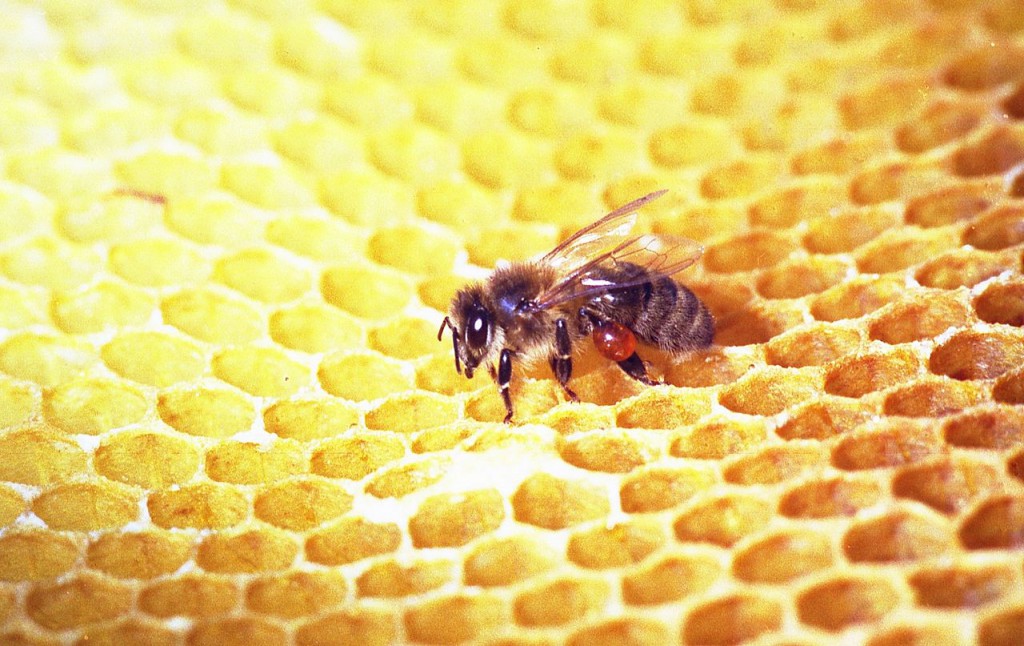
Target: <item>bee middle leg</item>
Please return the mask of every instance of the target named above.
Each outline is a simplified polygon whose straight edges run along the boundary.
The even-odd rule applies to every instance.
[[[572,373],[571,343],[566,320],[562,318],[557,320],[555,326],[555,353],[549,359],[551,369],[568,397],[575,402],[579,401],[577,394],[567,385]]]
[[[496,379],[506,410],[506,415],[503,422],[507,424],[511,423],[513,415],[513,408],[510,391],[510,384],[512,372],[512,353],[509,349],[505,348],[501,351]]]

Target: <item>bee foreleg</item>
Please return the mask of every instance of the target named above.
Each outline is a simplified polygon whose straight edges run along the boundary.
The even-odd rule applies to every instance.
[[[572,374],[571,342],[566,319],[557,319],[555,326],[555,353],[549,359],[552,370],[566,394],[573,402],[580,401],[577,395],[567,384]]]
[[[622,370],[631,377],[647,385],[657,385],[660,383],[651,379],[648,375],[646,365],[635,351],[627,358],[617,363]]]
[[[501,350],[497,375],[497,382],[506,410],[506,416],[503,423],[510,424],[513,416],[513,409],[510,391],[510,384],[512,372],[512,353],[509,349],[505,348]]]

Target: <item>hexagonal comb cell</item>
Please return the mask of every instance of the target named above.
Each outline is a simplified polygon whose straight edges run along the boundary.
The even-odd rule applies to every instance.
[[[992,496],[980,503],[963,521],[959,530],[959,538],[964,547],[971,550],[998,549],[1018,549],[1024,540],[1024,499],[1010,495]]]
[[[841,281],[848,271],[848,265],[836,259],[812,258],[805,260],[798,260],[781,263],[763,272],[757,280],[757,290],[763,296],[770,299],[797,298],[811,294],[819,293]]]
[[[986,280],[1003,273],[1010,262],[1007,254],[994,253],[962,248],[944,253],[921,264],[914,273],[914,277],[922,286],[947,290],[954,290],[959,287],[972,287]]]
[[[887,306],[876,313],[869,325],[868,331],[870,338],[880,340],[890,344],[906,343],[935,337],[951,328],[962,327],[968,323],[968,311],[964,304],[954,296],[940,292],[924,294]]]
[[[409,532],[416,547],[448,547],[464,545],[472,540],[495,530],[504,521],[505,513],[502,498],[498,491],[491,489],[480,490],[449,495],[438,495],[427,499],[409,520]]]
[[[206,15],[188,15],[170,4],[7,3],[0,25],[4,64],[0,132],[0,643],[295,644],[726,644],[1017,644],[1024,629],[1020,599],[1024,466],[1024,292],[1021,287],[1024,208],[1024,19],[1019,0],[872,2],[840,7],[816,0],[651,2],[569,1],[263,3],[239,0]],[[454,371],[451,341],[436,332],[456,290],[504,261],[538,257],[602,214],[663,188],[668,193],[571,250],[564,270],[634,234],[693,238],[706,250],[680,278],[715,315],[715,344],[676,355],[640,348],[657,386],[644,385],[598,356],[584,337],[573,348],[572,403],[540,356],[513,362],[514,425],[485,369],[472,381]],[[488,340],[526,355],[502,321]],[[573,327],[580,303],[562,307]]]
[[[852,525],[843,538],[843,551],[851,561],[865,563],[894,563],[927,559],[947,553],[953,548],[952,529],[933,517],[901,510],[895,510],[885,515],[861,520]]]
[[[149,579],[172,573],[187,561],[192,548],[192,541],[186,537],[167,531],[148,531],[133,533],[105,533],[90,543],[86,556],[90,566],[119,578]]]
[[[926,93],[927,79],[909,77],[890,77],[873,84],[863,86],[841,98],[839,108],[848,129],[856,130],[894,123],[900,120],[903,115],[916,109],[921,100],[922,95]]]
[[[675,457],[696,459],[715,460],[750,449],[762,442],[767,435],[767,429],[764,423],[760,421],[721,419],[712,419],[681,433],[673,439],[669,447],[669,454]]]
[[[127,490],[112,483],[92,483],[82,482],[63,485],[51,489],[35,498],[32,505],[32,511],[51,529],[61,531],[93,531],[121,526],[136,519],[139,500]]]
[[[327,565],[339,565],[356,562],[376,556],[391,553],[397,550],[402,538],[402,531],[394,523],[375,523],[359,518],[343,517],[322,528],[310,533],[305,542],[305,557],[312,562]]]
[[[803,446],[793,443],[782,446],[775,446],[755,452],[750,452],[727,465],[724,472],[724,478],[726,482],[744,485],[784,483],[799,474],[806,474],[813,471],[823,460],[824,449],[816,446]]]
[[[829,325],[814,324],[789,331],[770,340],[766,345],[765,357],[767,362],[774,365],[793,368],[822,365],[847,354],[859,346],[861,339],[861,333],[854,328]]]
[[[600,569],[619,567],[637,563],[656,551],[664,544],[666,539],[664,530],[654,523],[636,520],[610,527],[601,526],[575,533],[570,537],[567,547],[567,558],[581,567]]]
[[[93,435],[99,435],[116,428],[139,422],[149,407],[146,397],[135,387],[124,381],[101,379],[83,379],[70,381],[48,391],[43,399],[43,411],[48,421],[67,433]],[[12,401],[7,406],[15,407]]]
[[[64,582],[51,582],[34,586],[25,602],[28,615],[41,627],[51,630],[65,630],[77,628],[121,615],[127,611],[130,592],[126,585],[89,573],[83,573]]]
[[[828,568],[834,561],[830,545],[825,537],[812,533],[791,532],[773,535],[747,546],[736,554],[732,566],[732,574],[741,580],[756,583],[782,584],[810,573]]]
[[[863,509],[873,505],[881,498],[882,494],[877,482],[844,478],[831,478],[811,481],[793,488],[783,495],[779,504],[779,510],[784,516],[798,518],[823,518],[851,516]]]
[[[894,417],[878,423],[864,425],[851,433],[844,435],[832,450],[832,462],[836,467],[846,470],[859,470],[899,466],[916,462],[941,451],[940,446],[930,427],[929,420],[916,421]]]
[[[36,530],[12,532],[0,538],[0,553],[4,556],[2,572],[5,580],[31,581],[36,580],[50,580],[68,571],[79,556],[80,548],[75,542],[68,538],[61,538],[51,533]]]
[[[1002,84],[1019,78],[1024,67],[1024,48],[1008,44],[997,47],[986,47],[978,49],[965,55],[951,65],[945,70],[944,79],[948,84],[956,88],[970,91],[981,90]]]
[[[513,612],[516,623],[525,626],[554,626],[561,625],[598,613],[609,598],[610,592],[607,582],[599,579],[579,579],[567,578],[544,584],[519,594],[513,603]]]
[[[930,624],[926,622],[916,623],[909,625],[899,625],[879,631],[866,643],[870,646],[896,646],[909,643],[932,644],[939,646],[956,646],[963,643],[963,640],[954,627],[943,623]]]
[[[1024,217],[1024,207],[1012,203],[994,207],[979,216],[963,231],[962,238],[963,242],[984,250],[997,250],[1011,247],[1024,241],[1024,231],[1019,224]]]
[[[611,473],[627,473],[643,465],[654,457],[650,448],[625,434],[602,432],[598,431],[589,435],[568,440],[560,452],[563,459],[570,464],[585,469]]]
[[[1014,406],[996,406],[986,409],[976,409],[954,416],[943,424],[943,432],[946,441],[955,446],[970,448],[1008,449],[1018,446],[1024,431],[1024,413]]]
[[[776,336],[804,322],[803,306],[797,301],[785,301],[777,303],[768,303],[761,301],[753,301],[717,320],[715,342],[722,346],[751,346],[764,343]]]
[[[920,231],[906,229],[902,230],[891,230],[879,236],[859,249],[856,253],[857,266],[862,272],[870,274],[882,274],[901,271],[924,262],[938,254],[955,246],[952,233],[943,229]]]
[[[984,567],[951,567],[919,570],[908,579],[921,605],[933,608],[972,608],[992,603],[1011,592],[1017,586],[1017,577],[1011,568],[995,565]]]
[[[482,635],[507,622],[508,610],[501,599],[486,594],[473,596],[462,594],[441,597],[422,602],[411,608],[405,613],[404,622],[407,633],[413,640],[430,643],[449,640],[466,641]]]
[[[800,439],[822,440],[837,435],[843,434],[869,419],[874,408],[861,402],[835,397],[823,397],[789,411],[789,417],[774,430],[779,437],[787,440]]]
[[[904,288],[898,281],[887,277],[868,277],[854,279],[837,285],[814,297],[810,304],[811,313],[816,320],[828,322],[858,318],[898,299]]]
[[[994,283],[990,285],[974,299],[974,309],[981,320],[991,323],[1000,323],[1019,327],[1024,325],[1024,281],[1016,280],[1002,283]]]
[[[405,565],[392,560],[388,560],[372,566],[362,573],[356,580],[358,595],[366,597],[399,597],[417,595],[439,587],[450,580],[452,567],[450,563],[443,561],[426,561]]]
[[[679,600],[687,596],[699,594],[709,588],[721,574],[719,564],[712,557],[689,557],[668,555],[655,562],[647,564],[625,575],[622,580],[624,601],[632,605],[649,605],[666,603]]]
[[[980,124],[983,116],[982,105],[974,106],[957,102],[948,101],[935,103],[926,107],[916,118],[904,124],[896,130],[896,142],[901,150],[911,153],[921,153],[960,138],[969,133]]]
[[[605,643],[609,644],[634,642],[644,644],[660,644],[672,640],[669,631],[662,622],[638,617],[626,617],[606,620],[591,626],[575,631],[566,642],[570,646],[582,646]]]
[[[558,556],[546,545],[523,536],[518,537],[491,539],[477,543],[473,549],[467,556],[463,565],[463,577],[467,584],[487,587],[496,586],[505,586],[529,579],[554,567]]]
[[[831,254],[849,252],[880,235],[888,228],[894,226],[899,219],[897,214],[892,209],[881,206],[864,206],[842,210],[837,213],[832,213],[809,220],[807,230],[801,243],[810,253]]]
[[[624,480],[620,490],[620,504],[626,513],[640,513],[658,511],[670,508],[692,497],[713,483],[715,479],[713,474],[705,470],[657,467],[649,469],[639,469]]]
[[[161,618],[180,616],[196,618],[224,612],[237,603],[240,591],[235,583],[222,577],[198,573],[194,573],[156,581],[145,587],[140,594],[139,601],[140,608],[149,615]]]
[[[882,409],[887,414],[921,418],[940,417],[960,411],[985,400],[988,390],[975,383],[953,381],[955,380],[927,378],[911,385],[899,387],[885,395]]]
[[[997,402],[1008,404],[1019,404],[1024,403],[1024,370],[1019,369],[1005,373],[996,380],[992,390],[993,399]]]
[[[919,361],[913,352],[901,348],[882,353],[868,354],[843,358],[830,365],[825,377],[824,388],[827,393],[848,397],[858,397],[905,382],[913,378],[919,372]]]
[[[904,215],[906,223],[926,228],[943,226],[971,220],[992,204],[995,192],[990,182],[978,182],[962,186],[956,185],[916,197],[908,202]]]
[[[989,465],[961,460],[953,461],[944,459],[934,462],[911,465],[903,469],[893,478],[892,485],[893,494],[899,497],[917,500],[931,507],[940,513],[953,514],[968,506],[972,501],[989,493],[1000,491],[1004,487],[999,473]]]
[[[819,379],[815,373],[771,367],[767,367],[760,370],[751,372],[723,389],[719,396],[719,402],[730,410],[748,415],[763,416],[773,415],[789,407],[803,402],[812,398],[820,392]]]
[[[255,517],[274,526],[287,530],[300,531],[309,530],[350,511],[354,498],[343,488],[331,480],[305,476],[299,476],[264,488],[256,494],[253,505]]]
[[[559,479],[546,474],[537,474],[522,483],[513,495],[511,500],[516,519],[522,522],[548,529],[561,529],[603,516],[608,511],[609,505],[607,497],[599,490],[582,482]]]
[[[810,221],[844,203],[846,197],[845,188],[841,183],[815,178],[814,181],[778,191],[760,199],[751,206],[748,212],[748,218],[752,226],[759,227],[784,229],[805,221]]]
[[[1012,168],[1024,160],[1024,134],[1017,129],[1001,128],[993,130],[982,137],[962,147],[954,153],[952,160],[954,172],[963,177],[975,177],[1000,174]]]
[[[750,496],[730,495],[699,502],[687,508],[675,521],[674,528],[677,539],[684,542],[705,542],[726,547],[733,545],[742,538],[763,528],[770,520],[771,510],[767,502]]]
[[[797,610],[800,620],[805,624],[831,631],[838,631],[853,625],[877,621],[899,604],[899,596],[893,585],[880,578],[854,578],[840,578],[818,584],[807,589],[797,598]]]
[[[1024,339],[1018,334],[1002,331],[987,333],[965,331],[955,335],[934,350],[929,359],[929,369],[934,372],[962,380],[990,379],[999,376],[1005,372],[1020,365],[1024,357]]]
[[[764,232],[747,234],[747,235],[708,249],[703,258],[704,266],[710,271],[721,273],[732,273],[773,266],[784,259],[795,247],[790,240],[780,235]]]
[[[299,547],[291,537],[278,530],[255,529],[236,532],[224,532],[206,538],[198,545],[195,562],[207,572],[234,573],[246,573],[276,571],[286,568],[296,557]]]
[[[884,145],[879,139],[864,135],[853,135],[831,140],[795,153],[791,163],[793,171],[799,175],[823,174],[832,175],[844,175],[859,167],[863,159],[869,159],[882,150]]]
[[[686,618],[683,628],[683,638],[686,644],[719,643],[738,643],[755,639],[760,635],[780,630],[782,623],[782,609],[776,601],[748,594],[738,594],[708,601],[694,609]]]
[[[337,604],[344,597],[347,590],[345,579],[336,573],[328,572],[297,572],[281,575],[268,575],[254,579],[246,588],[245,599],[247,607],[269,615],[284,618],[293,618],[314,615]]]
[[[1024,610],[1018,606],[997,612],[985,618],[979,627],[978,634],[979,644],[994,645],[1012,644],[1020,634],[1021,629],[1024,628]]]

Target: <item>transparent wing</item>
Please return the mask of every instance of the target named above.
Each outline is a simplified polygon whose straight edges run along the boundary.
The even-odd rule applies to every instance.
[[[575,233],[544,256],[539,261],[553,268],[561,275],[572,274],[578,269],[622,242],[630,234],[637,220],[636,211],[648,203],[662,196],[667,191],[661,190],[647,195],[614,210],[595,222]]]
[[[698,242],[684,238],[671,238],[652,235],[645,235],[626,240],[610,250],[590,259],[562,278],[538,297],[537,303],[541,310],[579,299],[591,299],[614,290],[636,286],[649,281],[652,273],[669,276],[688,268],[702,256],[703,248]],[[609,279],[607,269],[614,269],[614,277]]]

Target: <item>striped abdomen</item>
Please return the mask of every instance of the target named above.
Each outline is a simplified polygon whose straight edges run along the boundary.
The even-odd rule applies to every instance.
[[[601,277],[614,282],[626,275],[635,276],[638,271],[645,272],[649,280],[634,286],[614,290],[590,301],[586,307],[599,317],[619,323],[631,329],[641,341],[671,352],[676,352],[706,347],[711,344],[714,332],[714,320],[707,308],[693,292],[666,276],[647,272],[641,268],[623,263],[620,268],[601,270]]]

